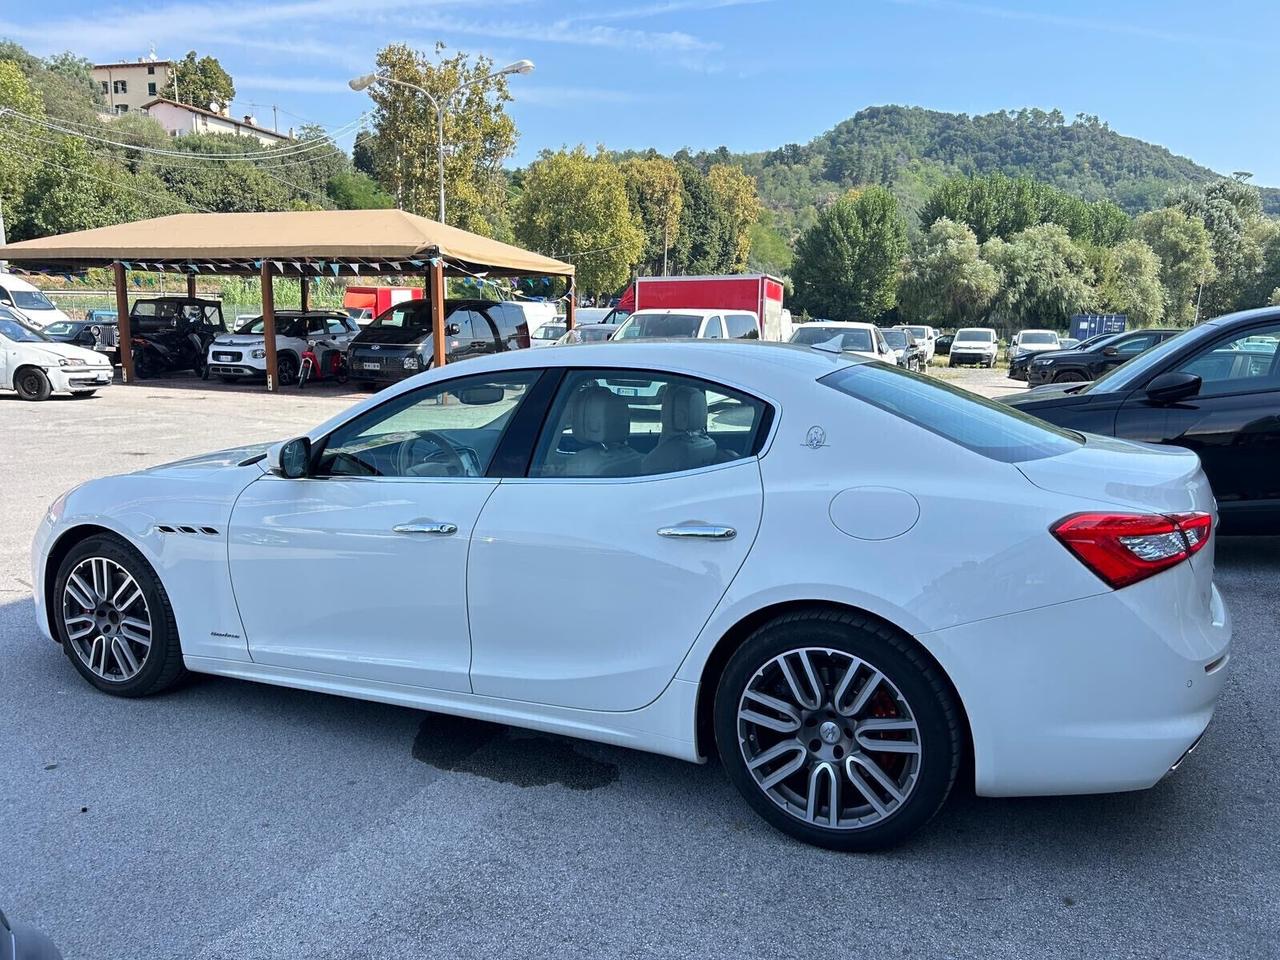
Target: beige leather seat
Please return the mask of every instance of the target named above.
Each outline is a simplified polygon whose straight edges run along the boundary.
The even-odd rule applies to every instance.
[[[663,395],[661,410],[661,432],[659,443],[643,460],[643,470],[647,474],[676,472],[706,466],[716,462],[718,453],[717,444],[707,434],[708,415],[705,392],[690,386],[671,384]]]
[[[574,407],[571,414],[571,430],[573,437],[584,446],[566,461],[563,475],[577,477],[603,477],[632,476],[641,473],[641,455],[628,445],[630,434],[630,411],[625,401],[605,388],[596,386],[583,390],[573,399]]]

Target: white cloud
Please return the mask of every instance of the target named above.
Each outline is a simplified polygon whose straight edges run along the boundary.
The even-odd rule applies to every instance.
[[[733,7],[770,3],[774,0],[665,0],[645,5],[610,9],[597,4],[594,8],[568,17],[564,22],[589,21],[626,20],[647,18],[672,13],[712,10]]]

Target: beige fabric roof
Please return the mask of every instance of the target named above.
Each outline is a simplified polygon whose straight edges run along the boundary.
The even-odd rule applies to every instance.
[[[279,260],[337,261],[354,260],[395,261],[439,255],[469,269],[493,273],[573,276],[573,265],[399,210],[359,210],[355,211],[324,211],[180,214],[53,236],[0,246],[0,257],[22,266],[70,269],[106,265],[116,261],[175,264],[188,262],[224,264],[228,261]],[[421,272],[404,264],[405,271]]]

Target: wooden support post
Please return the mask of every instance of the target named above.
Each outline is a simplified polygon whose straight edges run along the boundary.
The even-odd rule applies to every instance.
[[[135,374],[132,355],[132,342],[125,268],[121,262],[114,262],[113,267],[117,315],[117,342],[122,374],[122,381],[127,384],[135,381]]]
[[[263,313],[263,325],[267,388],[269,392],[278,392],[278,365],[276,343],[276,326],[275,322],[273,277],[270,262],[263,259],[260,273]]]
[[[186,280],[187,293],[187,297],[193,299],[197,296],[196,288],[196,277],[194,273],[188,273]]]
[[[574,280],[571,276],[568,280],[568,297],[565,310],[566,330],[572,330],[576,325],[576,293]]]
[[[445,280],[443,259],[437,257],[431,268],[430,274],[429,293],[431,300],[431,312],[433,335],[433,366],[438,368],[446,364],[446,352],[448,338],[445,327]]]
[[[310,308],[310,288],[309,279],[305,274],[299,279],[300,287],[300,308],[303,313],[309,312]]]

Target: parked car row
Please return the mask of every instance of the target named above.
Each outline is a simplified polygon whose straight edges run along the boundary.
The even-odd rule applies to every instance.
[[[64,393],[79,398],[88,397],[112,382],[113,368],[110,359],[96,351],[54,340],[7,308],[0,306],[0,389],[15,391],[23,400],[38,401],[44,400],[54,393]]]

